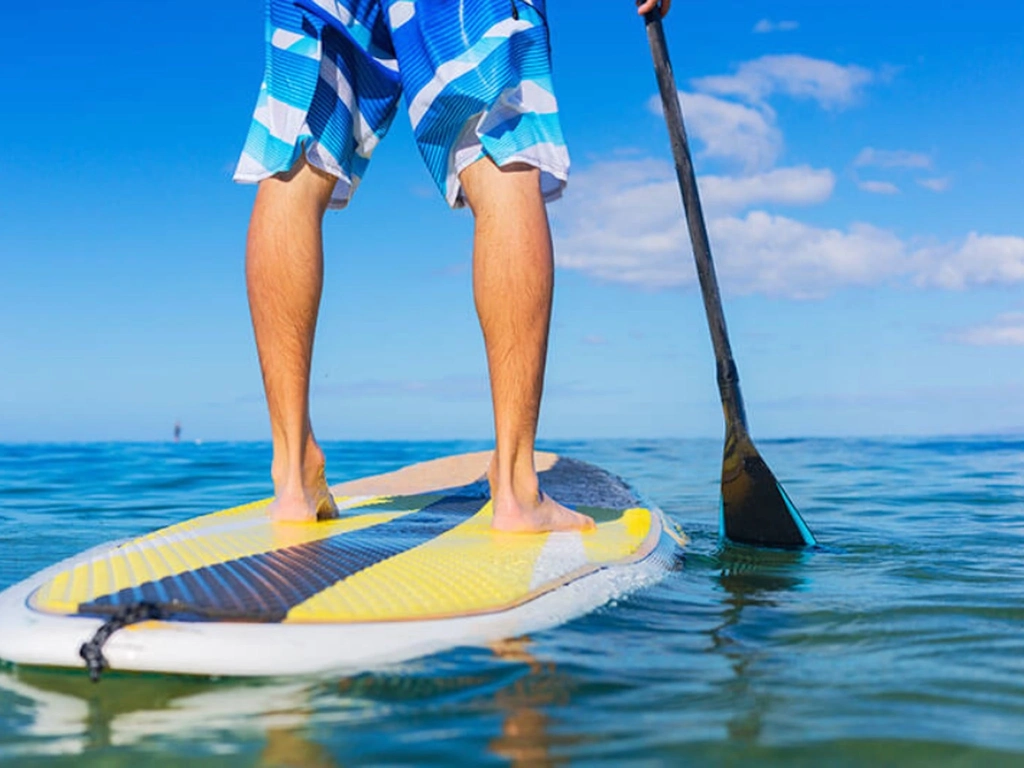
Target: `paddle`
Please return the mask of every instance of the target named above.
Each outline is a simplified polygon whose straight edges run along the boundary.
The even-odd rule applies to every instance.
[[[661,17],[661,8],[655,8],[644,15],[645,22],[671,142],[700,284],[717,363],[717,377],[726,426],[722,474],[721,525],[722,535],[733,542],[773,547],[795,548],[815,545],[815,540],[787,495],[755,447],[749,434],[736,366],[731,352],[719,290],[684,126],[677,88],[670,64]]]

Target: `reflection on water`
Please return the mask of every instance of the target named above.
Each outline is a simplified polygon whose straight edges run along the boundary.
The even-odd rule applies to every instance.
[[[729,738],[739,744],[756,744],[761,736],[763,719],[771,711],[772,697],[770,688],[758,684],[756,670],[752,669],[757,658],[757,647],[743,641],[743,636],[756,631],[756,627],[743,626],[744,613],[753,625],[759,619],[750,615],[755,612],[762,616],[776,606],[779,593],[799,588],[803,582],[800,566],[812,557],[812,553],[775,550],[759,550],[747,547],[730,545],[723,548],[717,557],[721,570],[717,580],[723,591],[721,624],[710,631],[713,645],[729,662],[735,677],[727,684],[728,696],[739,705],[727,726]]]
[[[366,674],[348,678],[295,681],[220,681],[172,676],[108,673],[98,685],[77,672],[27,669],[0,670],[0,696],[20,721],[18,744],[0,744],[0,757],[50,756],[101,761],[123,747],[157,753],[162,743],[187,741],[195,753],[226,760],[238,756],[239,743],[250,739],[257,748],[251,758],[259,766],[340,766],[319,735],[328,731],[361,730],[378,717],[423,706],[444,707],[466,702],[498,712],[501,717],[486,745],[490,753],[514,766],[547,766],[561,764],[556,749],[573,745],[579,738],[552,733],[548,709],[569,703],[570,682],[551,662],[542,662],[531,654],[529,638],[516,638],[492,646],[490,663],[475,674],[433,676],[414,672]]]
[[[153,740],[184,738],[205,746],[211,753],[231,752],[233,737],[221,744],[220,734],[247,734],[285,730],[304,724],[308,716],[310,683],[228,683],[195,678],[148,675],[107,675],[99,685],[91,683],[85,675],[78,672],[20,669],[0,672],[0,691],[10,694],[16,713],[25,720],[20,731],[26,737],[18,748],[6,750],[11,753],[77,755],[90,752],[104,753],[108,748],[141,746]]]
[[[554,630],[486,649],[462,648],[370,674],[343,678],[237,681],[109,674],[96,686],[83,673],[0,669],[0,762],[6,765],[147,766],[517,765],[597,764],[704,765],[1020,764],[1024,750],[1024,442],[1016,437],[933,441],[803,440],[758,443],[823,546],[805,554],[721,546],[716,535],[720,441],[610,441],[561,443],[550,447],[623,475],[681,524],[691,539],[684,568],[655,586]],[[268,493],[267,445],[0,446],[0,588],[96,543],[130,536]],[[392,469],[411,462],[486,446],[472,443],[329,444],[333,482]]]
[[[562,763],[554,757],[558,747],[567,747],[578,741],[580,737],[555,735],[551,732],[550,719],[545,713],[544,708],[567,705],[570,699],[568,679],[558,674],[555,664],[542,662],[530,654],[528,639],[520,638],[496,644],[493,648],[497,656],[507,661],[523,664],[528,671],[510,684],[494,693],[494,702],[497,708],[506,713],[502,723],[501,734],[489,743],[490,752],[507,759],[513,766],[549,766]]]

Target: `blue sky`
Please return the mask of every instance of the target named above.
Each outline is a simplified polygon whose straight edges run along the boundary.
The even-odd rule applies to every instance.
[[[1024,223],[1024,98],[1024,9],[1013,4],[743,2],[677,3],[666,27],[697,163],[733,343],[755,436],[935,434],[1024,429]],[[0,287],[0,441],[165,439],[178,419],[189,438],[261,439],[269,435],[243,292],[244,235],[254,190],[230,183],[262,72],[262,5],[256,0],[167,4],[97,2],[13,5],[0,36],[0,91]],[[694,278],[643,29],[628,0],[553,0],[550,4],[556,87],[575,168],[566,198],[552,206],[559,273],[542,437],[719,436],[722,428],[710,345]],[[491,434],[483,355],[470,294],[468,213],[448,211],[418,158],[406,119],[397,119],[348,211],[328,214],[327,281],[314,369],[314,417],[322,439],[473,438]]]

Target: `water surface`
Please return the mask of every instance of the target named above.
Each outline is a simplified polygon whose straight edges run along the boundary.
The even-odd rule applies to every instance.
[[[0,668],[0,763],[96,765],[377,765],[724,764],[1018,764],[1024,755],[1024,439],[1009,436],[937,440],[790,440],[758,443],[823,546],[800,555],[719,545],[716,526],[720,443],[713,441],[597,441],[550,443],[545,447],[599,464],[624,477],[683,526],[691,539],[684,569],[658,584],[563,627],[488,649],[457,649],[371,674],[298,680],[234,681],[109,674],[99,686],[68,672]],[[0,589],[85,548],[269,494],[267,444],[102,444],[0,446]],[[394,469],[414,461],[486,447],[475,443],[328,443],[331,482]]]

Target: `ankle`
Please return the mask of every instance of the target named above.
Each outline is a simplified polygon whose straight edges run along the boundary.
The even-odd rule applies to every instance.
[[[275,448],[271,469],[272,480],[277,494],[291,490],[297,491],[308,488],[319,483],[323,477],[326,463],[325,455],[311,434],[297,455],[291,455],[285,450]]]
[[[533,505],[539,502],[540,498],[539,481],[530,455],[530,461],[521,461],[507,465],[501,464],[493,460],[488,470],[488,479],[491,487],[492,499],[513,501],[518,504]]]

